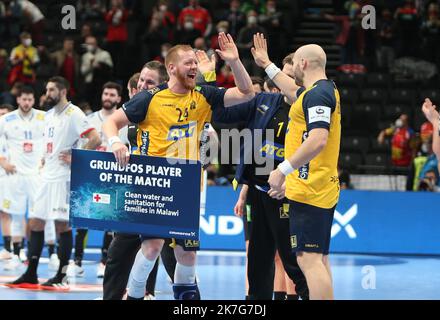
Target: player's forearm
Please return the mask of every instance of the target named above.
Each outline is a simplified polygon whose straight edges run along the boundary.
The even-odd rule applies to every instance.
[[[290,158],[288,159],[292,167],[296,169],[308,163],[316,157],[324,148],[327,142],[327,138],[321,137],[323,136],[309,136],[306,140]]]
[[[440,141],[439,124],[440,119],[439,121],[435,121],[433,124],[433,138],[432,147],[433,151],[438,159],[440,159]]]
[[[297,99],[297,91],[300,87],[296,85],[295,80],[290,77],[283,72],[281,70],[272,80],[276,85],[290,101],[295,102]]]
[[[242,188],[240,192],[239,198],[245,201],[247,199],[248,189],[249,188],[247,184],[243,184]]]
[[[108,120],[104,122],[102,126],[102,130],[106,138],[108,139],[112,137],[120,135],[119,134],[119,129],[116,122],[111,119],[108,119]]]
[[[240,59],[235,60],[237,61],[231,62],[230,61],[230,65],[234,78],[234,82],[240,93],[251,98],[253,98],[255,94],[253,89],[252,82],[252,81],[247,71],[244,67]]]
[[[102,142],[99,136],[96,134],[97,135],[92,135],[92,136],[88,138],[88,141],[84,147],[85,150],[96,150],[102,143]]]

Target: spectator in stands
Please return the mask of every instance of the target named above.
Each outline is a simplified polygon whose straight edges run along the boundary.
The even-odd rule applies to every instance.
[[[416,141],[416,137],[413,129],[409,128],[409,118],[407,114],[402,114],[395,122],[395,124],[389,128],[385,129],[381,131],[378,137],[378,142],[381,146],[385,143],[385,138],[390,137],[391,139],[391,161],[393,166],[402,167],[409,167],[414,157],[416,152],[415,145]]]
[[[99,90],[95,88],[101,88],[103,84],[111,79],[113,64],[111,56],[108,52],[100,48],[95,37],[93,35],[86,38],[86,43],[87,52],[82,56],[81,63],[81,73],[84,77],[86,99],[92,106],[93,110],[97,111],[100,97]]]
[[[205,51],[209,57],[215,52],[210,48],[208,48],[204,37],[199,37],[195,39],[193,46],[194,49],[199,50]],[[218,38],[218,35],[217,36]]]
[[[14,108],[17,108],[17,102],[16,100],[19,93],[20,93],[24,83],[16,81],[13,85],[9,91],[2,92],[0,95],[0,104],[6,104],[14,106]]]
[[[78,0],[77,2],[76,9],[80,19],[83,21],[87,21],[93,19],[100,19],[102,16],[103,12],[105,12],[105,1],[99,0]]]
[[[112,59],[114,63],[114,72],[116,75],[121,77],[125,68],[126,70],[125,61],[124,49],[128,38],[127,22],[129,15],[128,10],[124,8],[123,0],[111,0],[111,9],[106,13],[105,18],[108,27],[107,32],[106,41],[107,39],[107,48],[111,55]]]
[[[45,18],[41,11],[35,4],[30,1],[26,0],[19,0],[24,16],[27,18],[27,24],[28,22],[27,29],[31,31],[32,38],[37,45],[43,44],[43,35],[45,23]]]
[[[229,33],[232,35],[232,34],[229,30],[229,25],[228,21],[226,21],[222,20],[217,23],[216,28],[217,33],[214,33],[211,37],[210,41],[210,45],[211,49],[216,50],[214,49],[219,49],[218,38],[218,34],[222,32],[226,34]]]
[[[4,72],[5,72],[8,65],[9,56],[7,51],[4,49],[0,47],[0,77],[2,77],[2,79],[0,83],[0,87],[3,88],[3,79],[7,77],[4,77]]]
[[[202,34],[200,30],[199,29],[195,29],[194,20],[193,16],[187,14],[184,18],[184,22],[183,27],[178,33],[177,39],[180,44],[186,44],[191,45],[194,43],[195,39],[202,36]]]
[[[161,46],[161,48],[160,55],[156,56],[153,60],[163,63],[164,63],[165,58],[169,50],[172,46],[170,43],[163,43]]]
[[[418,191],[420,181],[424,176],[427,171],[433,169],[433,166],[437,166],[437,159],[432,149],[432,136],[423,142],[417,153],[417,155],[412,162],[410,170],[408,174],[406,190],[409,191]]]
[[[423,123],[420,128],[420,137],[423,144],[425,142],[430,139],[432,144],[433,125],[428,121],[427,121]]]
[[[167,31],[162,28],[161,21],[159,17],[155,15],[153,15],[148,28],[144,36],[144,56],[147,60],[151,60],[157,57],[161,54],[161,47],[163,43],[167,43]]]
[[[395,13],[395,19],[397,23],[398,34],[399,44],[399,56],[410,56],[417,57],[419,48],[421,44],[419,34],[419,15],[417,9],[415,5],[414,0],[405,0],[404,5],[398,8]]]
[[[438,173],[439,172],[434,169],[427,171],[423,177],[423,179],[421,179],[419,184],[418,191],[437,192],[439,192],[439,185],[438,187],[439,177]]]
[[[12,67],[8,76],[8,84],[13,85],[17,80],[26,84],[33,84],[36,79],[36,75],[35,70],[37,65],[39,61],[39,57],[37,49],[32,44],[32,39],[30,34],[26,32],[20,33],[20,38],[21,44],[14,48],[11,52],[10,56],[10,60]]]
[[[391,12],[387,7],[382,12],[382,18],[379,22],[378,31],[378,46],[376,55],[377,57],[377,65],[380,70],[387,71],[393,65],[396,50],[395,45],[395,36],[394,23],[393,18]]]
[[[52,53],[50,57],[54,63],[57,69],[57,74],[67,79],[70,85],[70,97],[75,97],[78,86],[78,78],[80,74],[80,58],[78,54],[74,51],[74,41],[71,37],[66,37],[63,42],[63,48]]]
[[[179,15],[178,19],[179,27],[180,29],[184,28],[186,23],[188,23],[186,19],[189,15],[193,17],[193,29],[200,31],[200,32],[203,37],[207,37],[211,34],[212,28],[212,24],[211,17],[208,11],[204,8],[199,5],[199,0],[189,0],[189,6],[182,9]]]
[[[235,38],[238,34],[241,29],[245,26],[246,22],[246,15],[241,11],[240,10],[240,1],[238,0],[231,0],[229,9],[226,13],[222,20],[228,21],[229,25],[229,33]]]
[[[285,37],[286,33],[284,28],[283,13],[277,9],[276,2],[275,0],[268,0],[266,4],[266,8],[265,13],[260,14],[258,18],[260,24],[266,31],[269,51],[269,55],[274,61],[278,61],[286,55],[286,41]]]
[[[79,35],[75,36],[75,44],[74,46],[78,54],[82,55],[87,52],[85,41],[86,43],[86,38],[90,36],[93,36],[91,24],[85,23],[81,26],[81,30]]]
[[[175,39],[175,33],[174,35],[176,20],[176,18],[173,12],[169,10],[169,4],[168,0],[160,0],[157,5],[153,8],[153,12],[152,19],[158,19],[160,22],[161,33],[163,33],[166,38],[166,42],[174,43]]]
[[[4,1],[0,2],[0,39],[2,39],[2,46],[9,48],[13,45],[11,42],[16,40],[20,33],[20,24],[23,13],[22,8],[18,0],[12,0],[10,1]]]
[[[342,68],[348,72],[354,71],[352,67],[360,62],[360,57],[363,50],[364,42],[363,44],[362,29],[360,23],[360,12],[361,8],[358,2],[353,0],[349,1],[346,1],[344,6],[345,10],[345,14],[341,15],[332,15],[325,13],[322,14],[324,18],[330,21],[338,22],[338,28],[339,26],[338,34],[335,41],[339,46],[340,44],[342,51],[341,61],[344,68]]]
[[[440,68],[440,53],[439,55],[440,47],[440,24],[439,9],[439,5],[435,3],[431,3],[428,8],[428,16],[426,20],[422,22],[421,30],[423,38],[423,55],[425,59],[434,63]]]
[[[241,11],[247,15],[250,11],[254,11],[258,14],[265,14],[266,12],[266,7],[265,0],[244,0],[241,9]]]
[[[234,87],[235,85],[234,78],[232,74],[232,72],[229,66],[230,65],[225,64],[221,67],[220,72],[217,76],[217,83],[219,87],[230,88]]]
[[[237,46],[240,51],[240,56],[244,66],[248,71],[250,75],[261,75],[261,69],[255,63],[251,53],[251,48],[253,45],[253,38],[254,34],[259,33],[267,34],[263,27],[258,25],[258,17],[255,11],[252,10],[248,12],[247,19],[247,23],[246,27],[242,28],[239,33],[237,40]]]

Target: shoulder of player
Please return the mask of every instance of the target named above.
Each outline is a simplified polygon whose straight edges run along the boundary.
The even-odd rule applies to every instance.
[[[311,88],[305,92],[304,96],[304,100],[311,99],[315,100],[318,99],[334,100],[336,99],[335,94],[335,88],[336,88],[333,81],[329,80],[320,80]]]
[[[15,110],[7,114],[6,114],[2,117],[0,118],[3,118],[5,122],[9,122],[14,121],[19,119],[18,109],[16,110]]]
[[[47,113],[46,111],[34,109],[35,115],[35,119],[40,121],[44,120]]]
[[[64,113],[66,116],[70,116],[74,114],[85,115],[85,113],[77,106],[71,103],[66,109],[64,112]]]
[[[93,119],[99,116],[99,112],[101,111],[96,111],[92,113],[91,113],[87,115],[86,115],[88,119]]]

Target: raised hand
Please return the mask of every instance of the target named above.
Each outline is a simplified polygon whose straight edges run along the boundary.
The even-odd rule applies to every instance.
[[[211,54],[211,58],[209,58],[206,52],[202,50],[197,50],[196,53],[196,57],[198,61],[198,68],[201,74],[203,74],[207,72],[210,72],[215,71],[216,63],[216,58],[215,54]]]
[[[437,110],[436,111],[436,106],[434,105],[433,104],[429,98],[426,98],[422,106],[422,110],[424,114],[428,121],[429,121],[433,124],[435,123],[433,122],[439,121],[439,114]]]
[[[254,47],[251,48],[251,52],[257,65],[263,68],[265,68],[271,64],[268,54],[267,46],[267,42],[263,34],[262,33],[258,33],[254,35]]]
[[[227,36],[224,32],[220,32],[222,33],[219,33],[218,40],[220,49],[216,49],[216,51],[223,60],[227,62],[233,62],[238,60],[239,59],[239,55],[238,50],[232,37],[229,33]]]

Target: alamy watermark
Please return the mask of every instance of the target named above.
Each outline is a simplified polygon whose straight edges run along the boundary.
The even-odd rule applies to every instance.
[[[366,290],[375,290],[376,288],[376,268],[371,265],[367,265],[362,268],[362,274],[364,275],[362,278],[361,284],[363,289]]]
[[[376,10],[374,6],[370,5],[366,5],[362,7],[361,13],[364,15],[362,19],[361,24],[362,28],[366,30],[372,29],[376,29]]]

